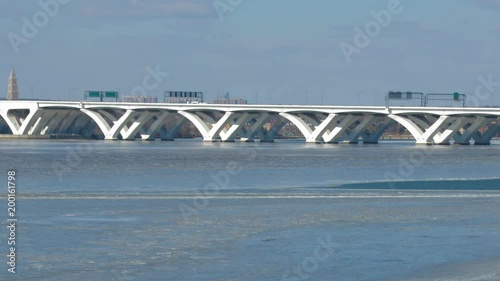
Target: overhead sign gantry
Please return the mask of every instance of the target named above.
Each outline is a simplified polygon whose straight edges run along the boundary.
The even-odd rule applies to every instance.
[[[457,92],[451,93],[429,93],[425,94],[421,92],[412,92],[408,91],[404,92],[398,91],[389,91],[385,98],[386,103],[386,107],[390,106],[390,101],[394,101],[394,100],[407,102],[412,101],[416,101],[420,103],[420,106],[428,106],[429,102],[438,101],[445,101],[462,102],[462,106],[466,107],[466,94],[461,94]]]
[[[104,99],[113,99],[116,103],[118,100],[119,96],[119,92],[115,91],[85,91],[84,98],[85,101],[95,99],[99,99],[100,102],[104,101]]]

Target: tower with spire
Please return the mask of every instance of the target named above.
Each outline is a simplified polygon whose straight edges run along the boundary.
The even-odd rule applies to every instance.
[[[18,100],[19,98],[18,85],[17,80],[14,69],[12,69],[9,78],[8,85],[7,100]]]

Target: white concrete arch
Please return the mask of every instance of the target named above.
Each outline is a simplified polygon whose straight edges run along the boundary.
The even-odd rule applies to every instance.
[[[445,115],[439,117],[432,123],[428,124],[421,119],[415,116],[409,117],[394,115],[389,115],[389,117],[393,119],[405,127],[413,136],[416,140],[416,144],[449,144],[451,139],[454,139],[455,143],[462,144],[468,144],[471,139],[480,127],[484,126],[486,120],[480,116],[476,120],[472,120],[472,124],[462,133],[459,132],[471,121],[469,116],[463,116],[455,115],[451,116]]]
[[[241,119],[242,116],[233,112],[225,112],[223,116],[218,120],[216,121],[212,118],[206,114],[202,112],[197,112],[179,111],[178,113],[194,124],[202,136],[204,141],[211,141],[209,142],[217,141],[218,137],[221,137],[222,141],[231,141],[230,138],[234,136],[235,130],[234,128],[229,135],[224,132],[221,136],[220,133],[224,130],[227,123],[232,119],[236,118]],[[234,126],[241,126],[242,122],[241,122]],[[244,118],[248,118],[246,114]]]
[[[330,114],[323,120],[319,122],[313,118],[310,117],[303,114],[282,113],[278,114],[295,125],[300,131],[306,139],[306,142],[315,143],[319,143],[323,141],[323,136],[326,132],[329,126],[339,119],[340,116],[336,114]]]
[[[358,114],[328,114],[326,117],[320,118],[316,115],[312,116],[302,113],[298,114],[284,113],[280,113],[281,116],[291,122],[301,131],[307,142],[314,143],[319,143],[323,142],[330,143],[337,143],[341,140],[346,143],[358,143],[360,138],[369,143],[376,143],[381,135],[392,124],[391,120],[383,122],[381,127],[371,132],[367,128],[378,121],[388,119],[383,116],[375,116],[371,114],[366,114],[362,115]]]
[[[81,109],[81,111],[91,118],[97,125],[101,130],[106,140],[117,140],[120,133],[126,124],[126,123],[130,121],[140,113],[133,110],[128,110],[117,120],[116,120],[112,126],[106,121],[103,115],[106,115],[102,113],[88,109]],[[128,136],[125,130],[122,135]]]
[[[416,120],[415,118],[411,118],[395,115],[389,115],[389,117],[393,119],[402,125],[412,134],[415,139],[417,144],[432,144],[434,136],[439,133],[442,128],[448,127],[451,121],[454,121],[454,117],[444,115],[439,117],[434,123],[427,128],[422,129],[418,126],[414,120]]]
[[[307,142],[341,142],[356,143],[360,141],[367,143],[375,143],[382,134],[392,123],[397,122],[407,129],[415,138],[417,143],[432,144],[448,144],[452,141],[459,144],[469,144],[473,139],[475,144],[489,144],[491,140],[499,131],[500,108],[416,107],[347,106],[287,105],[250,105],[190,104],[168,104],[162,103],[152,104],[105,102],[24,101],[0,101],[1,125],[15,135],[40,135],[58,133],[76,133],[86,135],[96,126],[101,130],[106,139],[134,139],[138,134],[143,139],[152,139],[159,133],[162,139],[172,139],[184,122],[191,121],[206,141],[232,141],[239,136],[244,141],[252,141],[259,138],[263,141],[272,141],[281,128],[286,124],[293,124],[304,136]],[[222,117],[211,117],[211,112],[221,113]],[[169,118],[175,118],[175,122],[169,122]]]

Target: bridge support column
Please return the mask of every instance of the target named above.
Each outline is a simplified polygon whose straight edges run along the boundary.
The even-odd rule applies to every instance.
[[[160,130],[171,113],[167,111],[162,111],[164,112],[160,112],[156,117],[158,118],[148,127],[150,128],[144,129],[146,128],[142,127],[143,132],[141,132],[141,139],[144,140],[154,140],[156,136],[156,135]]]
[[[37,122],[39,122],[39,118],[41,118],[44,112],[43,110],[37,107],[33,106],[28,109],[29,111],[28,115],[24,118],[22,118],[11,115],[7,112],[7,120],[11,122],[7,122],[12,131],[14,135],[27,135],[28,133]]]
[[[467,121],[465,117],[458,117],[446,128],[444,132],[440,133],[438,132],[433,138],[434,144],[441,145],[450,145],[449,141],[458,131],[461,128],[465,125],[465,121]]]
[[[162,141],[174,141],[175,137],[180,129],[184,125],[187,120],[183,115],[178,115],[181,117],[177,119],[175,123],[167,128],[163,127],[170,116],[172,119],[177,114],[167,111],[163,111],[156,114],[156,118],[150,126],[146,128],[142,125],[139,131],[142,140],[150,141],[155,140],[157,133]],[[155,118],[154,114],[147,119]]]
[[[240,132],[243,126],[251,119],[251,115],[248,113],[242,113],[238,114],[234,114],[237,115],[237,119],[232,119],[230,123],[231,125],[229,129],[224,129],[219,133],[221,138],[221,141],[226,142],[234,142],[234,138],[236,134]]]
[[[443,128],[448,126],[450,119],[453,119],[449,116],[440,116],[430,127],[425,130],[425,133],[423,133],[417,142],[419,145],[419,143],[426,144],[432,144],[434,136],[439,133],[439,130]]]
[[[323,136],[327,130],[329,126],[337,121],[341,117],[336,114],[329,114],[324,120],[320,121],[304,114],[299,114],[297,115],[289,113],[280,113],[280,116],[284,117],[295,125],[301,132],[305,138],[307,143],[321,143],[323,140]]]
[[[355,144],[359,142],[360,137],[371,123],[373,121],[374,117],[373,115],[366,115],[358,125],[347,134],[344,140],[344,143]]]
[[[220,118],[217,122],[207,115],[202,112],[193,113],[186,111],[178,111],[178,113],[186,118],[194,124],[197,129],[198,129],[202,136],[204,141],[215,142],[220,133],[224,128],[226,124],[234,114],[233,112],[226,112],[223,117]],[[206,121],[202,120],[201,116],[205,117]],[[209,123],[210,127],[206,124]]]
[[[423,121],[419,122],[414,119],[412,120],[409,118],[401,116],[390,114],[389,117],[402,125],[412,134],[415,139],[417,144],[433,144],[433,139],[436,134],[443,128],[449,126],[450,120],[453,120],[455,118],[448,116],[441,116],[430,126]],[[424,128],[425,132],[415,123],[420,123]]]
[[[43,113],[42,116],[38,117],[35,121],[34,123],[26,134],[29,135],[34,135],[39,134],[42,129],[42,126],[45,127],[47,123],[50,119],[48,118],[43,118]]]
[[[274,142],[274,140],[279,131],[285,126],[287,122],[285,118],[278,117],[275,123],[267,130],[263,129],[259,131],[258,137],[259,135],[260,142]]]
[[[484,126],[489,123],[491,119],[488,119],[482,116],[479,116],[473,120],[469,120],[470,125],[467,127],[465,129],[462,133],[458,131],[457,131],[453,137],[454,141],[455,144],[466,145],[470,145],[470,141],[472,137],[472,135],[478,133],[479,128],[483,127]]]
[[[334,125],[334,128],[330,131],[327,130],[323,135],[323,140],[324,138],[325,143],[338,143],[340,138],[344,135],[345,131],[348,129],[349,125],[357,121],[360,118],[350,114],[346,115],[341,115],[342,117],[341,121],[337,123],[339,124]]]
[[[114,123],[111,127],[108,122],[104,119],[103,115],[95,111],[90,110],[86,109],[81,109],[81,111],[87,115],[92,119],[93,119],[104,135],[105,140],[117,140],[121,130],[125,127],[127,122],[132,121],[134,117],[141,113],[133,110],[128,110],[116,121],[110,120]]]
[[[478,134],[473,135],[474,143],[474,145],[489,145],[491,144],[491,140],[500,130],[500,119],[497,119],[497,123],[489,127],[487,131],[482,134],[476,133]]]
[[[128,127],[128,129],[123,128],[119,131],[121,135],[123,140],[135,140],[135,138],[137,134],[147,120],[151,119],[151,118],[155,115],[147,111],[142,111],[144,112],[138,112],[132,117],[128,118],[128,120],[133,123]],[[137,117],[136,121],[134,119]]]
[[[8,115],[9,108],[7,107],[0,107],[0,115],[5,123],[9,128],[13,135],[17,135],[18,129],[19,129],[19,125],[15,119]]]
[[[241,133],[241,141],[244,142],[254,142],[255,138],[257,134],[264,130],[263,126],[268,122],[271,116],[269,113],[263,113],[259,116],[254,116],[253,118],[249,118],[248,122],[249,121],[254,123],[247,129],[243,128],[242,127],[240,131]]]
[[[404,117],[396,115],[391,114],[388,116],[406,128],[412,135],[415,139],[417,144],[432,144],[432,142],[423,138],[423,131],[409,118]]]
[[[377,120],[386,119],[376,127],[376,129],[371,132],[367,131],[363,132],[361,136],[364,144],[374,144],[378,143],[379,140],[382,135],[389,127],[395,123],[392,119],[383,117],[377,119]]]
[[[6,128],[8,128],[8,126],[4,120],[4,119],[0,114],[0,133],[3,133]]]
[[[160,136],[162,141],[174,141],[175,137],[184,124],[186,123],[187,119],[183,117],[179,118],[178,118],[176,122],[165,130],[164,128],[160,130]]]

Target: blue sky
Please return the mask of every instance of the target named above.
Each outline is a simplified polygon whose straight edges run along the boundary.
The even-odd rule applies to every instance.
[[[147,95],[158,96],[165,90],[183,90],[204,91],[210,101],[220,93],[228,91],[232,96],[247,98],[249,102],[294,104],[381,105],[388,90],[407,90],[429,92],[457,92],[472,93],[479,82],[477,77],[493,74],[493,81],[500,81],[500,0],[400,0],[401,13],[393,14],[389,23],[348,61],[339,46],[343,42],[354,46],[355,26],[363,30],[374,18],[371,11],[387,10],[391,0],[350,1],[318,0],[295,0],[216,0],[219,5],[233,5],[220,19],[212,0],[60,0],[59,10],[53,17],[49,15],[47,25],[39,28],[33,38],[18,44],[15,52],[8,35],[13,34],[23,37],[23,16],[33,23],[33,17],[43,11],[38,1],[16,1],[0,0],[0,88],[6,93],[8,73],[14,66],[19,79],[21,97],[30,97],[33,88],[34,97],[52,99],[82,98],[84,90],[117,89],[124,95],[132,95],[134,88],[143,84],[147,65],[170,74],[153,89],[147,91]],[[500,88],[485,104],[492,103],[500,105]],[[48,3],[57,0],[41,0]]]

